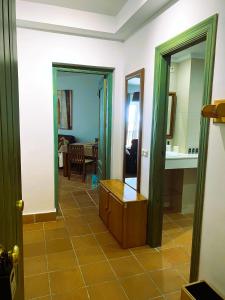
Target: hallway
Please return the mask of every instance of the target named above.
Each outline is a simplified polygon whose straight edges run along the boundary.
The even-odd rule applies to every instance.
[[[56,300],[90,299],[97,300],[105,299],[110,300],[121,300],[125,299],[136,300],[159,299],[176,300],[180,299],[180,287],[188,281],[190,254],[192,215],[167,214],[164,218],[163,245],[160,249],[152,249],[147,246],[122,250],[113,237],[107,230],[98,215],[98,192],[91,189],[91,185],[82,183],[80,177],[72,176],[71,181],[60,175],[60,200],[61,216],[55,221],[24,225],[25,287],[25,299]]]

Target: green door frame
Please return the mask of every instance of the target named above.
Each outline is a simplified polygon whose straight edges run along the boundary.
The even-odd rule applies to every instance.
[[[107,90],[106,113],[106,179],[110,179],[111,161],[111,131],[112,125],[111,127],[112,117],[112,95],[113,73],[114,69],[112,68],[93,67],[89,66],[77,65],[70,65],[57,63],[53,63],[53,106],[54,138],[54,191],[55,207],[58,211],[58,139],[57,108],[57,72],[70,72],[85,74],[91,74],[102,75],[106,78],[108,83]]]
[[[148,225],[148,234],[147,238],[148,242],[151,247],[157,247],[161,245],[163,216],[163,200],[162,196],[163,184],[163,173],[165,166],[166,130],[168,103],[169,75],[170,59],[171,55],[202,41],[206,41],[206,50],[204,72],[204,82],[203,105],[211,103],[212,87],[214,64],[216,37],[218,15],[214,15],[172,39],[162,44],[156,48],[155,57],[154,92],[154,103],[152,122],[150,169],[149,190]],[[205,181],[209,125],[209,121],[205,118],[201,118],[199,153],[197,179],[196,198],[192,246],[191,269],[190,281],[197,280],[198,276],[200,253],[200,245],[203,209]]]

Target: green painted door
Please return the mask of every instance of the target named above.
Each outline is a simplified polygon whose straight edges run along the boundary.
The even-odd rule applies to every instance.
[[[99,88],[99,134],[98,155],[98,173],[99,179],[105,179],[106,177],[106,120],[107,114],[106,114],[107,94],[107,79],[103,78],[100,83]]]
[[[16,267],[16,276],[17,286],[14,300],[23,300],[23,280],[22,237],[22,215],[18,207],[18,201],[21,197],[20,145],[19,136],[19,114],[18,91],[17,61],[16,48],[16,28],[15,5],[15,0],[0,0],[0,88],[0,243],[9,252],[16,245],[20,248],[19,263]],[[0,290],[0,299],[2,294]]]

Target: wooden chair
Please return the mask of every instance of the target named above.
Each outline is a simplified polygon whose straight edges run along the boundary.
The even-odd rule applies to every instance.
[[[81,173],[82,175],[83,181],[85,181],[86,175],[86,166],[94,163],[94,160],[90,159],[85,159],[84,150],[84,146],[82,145],[69,145],[68,148],[68,178],[70,181],[71,175],[71,170],[74,166],[75,170],[78,170],[80,175]]]
[[[94,163],[94,170],[95,174],[97,173],[97,169],[98,157],[98,145],[93,145],[92,148],[92,155]]]

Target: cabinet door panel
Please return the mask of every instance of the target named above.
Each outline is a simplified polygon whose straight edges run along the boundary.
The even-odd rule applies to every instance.
[[[108,217],[109,199],[109,192],[104,187],[100,185],[100,189],[99,191],[100,195],[99,202],[99,215],[105,224],[108,226]]]
[[[123,206],[119,201],[113,194],[109,194],[109,206],[108,225],[109,229],[111,232],[120,243],[122,242],[123,236]]]

